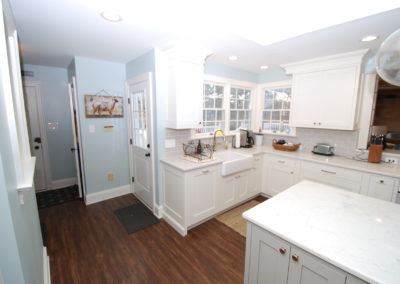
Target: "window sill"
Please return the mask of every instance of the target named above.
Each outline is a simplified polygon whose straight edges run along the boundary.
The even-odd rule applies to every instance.
[[[282,136],[291,137],[295,137],[298,136],[294,133],[289,134],[278,132],[274,132],[262,131],[261,133],[264,135],[269,135]],[[260,133],[258,132],[254,134]]]

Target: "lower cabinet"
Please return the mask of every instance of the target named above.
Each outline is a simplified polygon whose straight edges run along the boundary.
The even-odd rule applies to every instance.
[[[203,169],[192,171],[187,174],[187,179],[188,211],[188,225],[191,225],[201,221],[213,215],[217,212],[218,208],[217,196],[218,186],[218,182],[220,175],[219,167],[208,167]]]
[[[362,184],[363,173],[358,171],[332,166],[328,166],[316,163],[301,161],[301,167],[300,180],[306,179],[333,185],[345,189],[349,190],[356,193],[360,193]]]
[[[383,200],[389,201],[396,202],[397,192],[397,188],[399,187],[399,183],[398,179],[377,175],[371,174],[364,178],[368,181],[364,185],[365,189],[363,193],[366,195],[377,198]]]
[[[288,188],[293,185],[297,182],[298,169],[298,165],[299,161],[283,157],[271,155],[265,155],[264,162],[264,173],[265,175],[263,183],[264,187],[262,192],[266,193],[268,195],[272,196],[277,194]]]
[[[248,171],[243,172],[224,177],[222,183],[222,192],[220,192],[220,198],[221,210],[228,208],[238,203],[247,198],[248,192]]]
[[[367,283],[322,260],[311,254],[306,252],[253,224],[248,221],[246,246],[245,283],[250,284],[256,283],[279,284],[298,284],[302,283],[307,284],[318,284],[325,283],[334,284]]]

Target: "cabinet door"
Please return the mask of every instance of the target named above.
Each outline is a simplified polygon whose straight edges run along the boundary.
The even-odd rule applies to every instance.
[[[189,214],[188,221],[188,226],[196,223],[206,218],[211,216],[217,212],[217,187],[219,172],[217,167],[209,167],[204,169],[191,172],[188,177],[188,183],[186,189],[188,192],[188,205],[187,209]]]
[[[324,91],[323,80],[323,73],[313,72],[315,73],[297,74],[294,75],[292,90],[293,94],[293,99],[290,118],[291,125],[298,127],[318,127],[317,123],[321,112],[321,107],[323,104],[322,96]]]
[[[254,159],[253,164],[253,168],[249,171],[248,178],[248,197],[254,196],[255,195],[260,192],[261,192],[261,184],[262,176],[261,178],[262,164],[262,157],[258,156],[255,156]]]
[[[220,210],[223,210],[229,207],[234,205],[236,203],[235,194],[235,182],[236,180],[234,176],[228,176],[223,178],[222,187],[221,191],[219,192],[220,196],[220,202],[221,206]]]
[[[395,188],[396,180],[397,179],[392,178],[375,175],[370,175],[369,179],[367,195],[373,197],[384,200],[389,201],[395,201],[397,192]]]
[[[290,246],[279,239],[275,237],[258,227],[248,222],[248,226],[251,226],[251,240],[247,243],[250,245],[246,249],[250,253],[249,260],[248,272],[245,276],[245,283],[254,284],[252,283],[275,284],[283,284],[287,283],[290,250]]]
[[[235,181],[235,196],[236,202],[240,202],[246,199],[248,195],[248,173],[246,172],[242,172],[238,174],[237,173],[234,177]]]
[[[334,267],[313,256],[297,249],[292,247],[291,250],[291,255],[289,269],[289,273],[288,284],[324,284],[322,283],[331,284],[346,284],[346,274],[333,268]]]
[[[295,184],[295,171],[294,169],[290,167],[278,166],[273,166],[273,165],[269,167],[267,181],[268,187],[267,185],[268,190],[267,194],[271,195],[272,196],[277,194],[290,187]]]

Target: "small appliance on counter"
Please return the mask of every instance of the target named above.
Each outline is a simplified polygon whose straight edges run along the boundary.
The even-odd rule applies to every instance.
[[[253,131],[250,130],[240,129],[240,147],[243,148],[251,148],[254,144],[254,142]]]
[[[328,144],[322,143],[317,143],[313,148],[312,152],[315,154],[322,155],[330,156],[334,155],[334,146]]]

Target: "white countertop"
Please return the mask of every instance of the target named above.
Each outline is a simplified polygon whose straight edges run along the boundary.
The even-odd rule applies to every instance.
[[[372,283],[400,283],[400,205],[357,194],[330,186],[306,180],[299,183],[244,213],[243,217],[249,221],[293,244],[363,280]]]
[[[252,148],[244,148],[236,149],[230,148],[229,151],[237,151],[244,154],[255,155],[264,153],[277,155],[306,161],[315,162],[327,165],[335,166],[357,170],[385,175],[393,177],[400,178],[400,167],[396,165],[381,163],[377,164],[373,163],[369,163],[362,161],[358,161],[348,158],[337,156],[326,156],[316,155],[310,152],[297,151],[291,152],[275,150],[272,146],[256,146]],[[211,165],[222,163],[224,161],[217,158],[216,160],[209,162],[198,163],[187,161],[182,158],[184,153],[168,157],[161,159],[161,162],[165,163],[183,171],[188,171],[193,170]],[[218,155],[218,150],[215,154]]]

